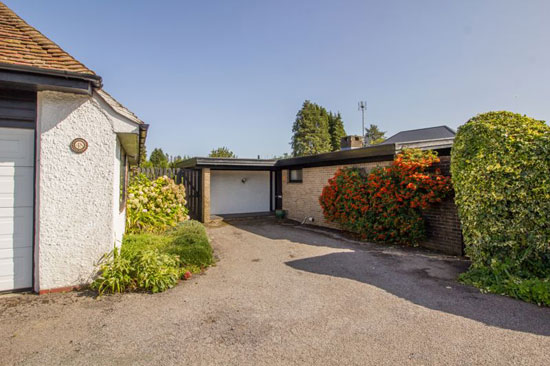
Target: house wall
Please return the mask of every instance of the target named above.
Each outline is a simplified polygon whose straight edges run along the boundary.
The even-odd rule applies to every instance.
[[[433,205],[422,213],[425,220],[427,237],[426,241],[422,243],[422,246],[431,249],[454,255],[463,255],[463,240],[457,208],[454,202],[454,192],[441,203]],[[442,156],[439,163],[432,165],[431,170],[439,169],[443,175],[450,176],[450,156]]]
[[[304,168],[302,183],[288,183],[288,170],[283,170],[282,174],[283,202],[283,209],[287,211],[287,218],[301,222],[307,217],[312,216],[315,221],[307,223],[314,225],[336,229],[339,229],[339,225],[325,221],[319,201],[323,188],[334,175],[339,168],[348,167],[356,167],[370,169],[376,166],[388,166],[392,161],[370,163]],[[463,244],[460,225],[455,204],[452,195],[442,203],[434,205],[424,213],[427,237],[426,241],[420,244],[421,246],[452,255],[462,255]],[[441,163],[434,165],[433,169],[440,168],[443,174],[449,175],[450,157],[441,157]]]
[[[337,170],[344,167],[355,167],[371,169],[377,166],[386,166],[392,162],[388,161],[386,162],[378,162],[364,163],[345,165],[337,165],[307,168],[303,168],[303,175],[301,183],[290,183],[288,180],[288,169],[282,170],[283,209],[287,211],[287,217],[293,220],[302,221],[307,217],[313,217],[314,221],[310,224],[332,228],[340,228],[336,224],[328,222],[324,219],[323,213],[319,202],[319,198],[322,192],[323,187],[327,184],[329,179],[333,177]]]
[[[121,238],[124,228],[124,212],[119,212],[118,199],[119,164],[117,160],[117,138],[113,128],[113,122],[96,95],[92,97],[58,92],[44,91],[38,93],[36,197],[35,290],[39,291],[88,283],[95,271],[97,262],[103,254],[110,251],[117,240]],[[73,153],[69,147],[72,140],[78,137],[86,139],[89,145],[88,150],[81,154]]]
[[[210,185],[210,201],[211,203],[210,210],[212,214],[223,214],[244,213],[265,212],[270,211],[270,171],[237,171],[211,170]],[[245,179],[245,184],[241,181]]]

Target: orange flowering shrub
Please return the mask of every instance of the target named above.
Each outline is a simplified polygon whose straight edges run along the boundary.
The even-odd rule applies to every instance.
[[[440,202],[451,189],[450,178],[442,175],[440,171],[428,172],[428,168],[439,161],[435,152],[410,149],[399,153],[390,166],[376,168],[367,174],[357,168],[346,168],[338,170],[333,178],[329,179],[327,187],[325,186],[319,199],[325,218],[330,222],[338,223],[343,229],[357,233],[364,239],[371,241],[379,241],[415,244],[425,237],[424,223],[421,212],[435,202]]]

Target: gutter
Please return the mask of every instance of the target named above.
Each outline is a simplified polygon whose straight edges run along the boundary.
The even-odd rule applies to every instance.
[[[0,69],[38,74],[59,77],[67,79],[78,79],[87,81],[91,83],[93,87],[98,88],[102,88],[102,80],[101,76],[93,74],[82,73],[60,70],[50,69],[46,69],[32,66],[22,65],[17,65],[5,63],[0,63]]]

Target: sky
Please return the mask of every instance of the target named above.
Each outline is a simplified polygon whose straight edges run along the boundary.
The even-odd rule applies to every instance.
[[[361,134],[361,116],[356,104],[361,100],[367,101],[366,124],[377,124],[389,136],[401,130],[443,125],[456,128],[477,114],[493,110],[508,110],[548,121],[550,115],[550,0],[419,0],[415,1],[289,0],[116,1],[112,0],[3,0],[21,17],[103,78],[104,89],[150,125],[147,143],[148,152],[158,146],[171,155],[205,156],[215,147],[226,146],[239,156],[268,158],[290,151],[292,124],[304,100],[310,100],[342,115],[347,134]]]

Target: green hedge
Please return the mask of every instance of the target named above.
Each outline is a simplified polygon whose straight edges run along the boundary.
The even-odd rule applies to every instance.
[[[550,299],[542,294],[545,290],[550,290],[550,128],[545,122],[509,112],[489,112],[475,117],[459,128],[452,151],[451,171],[467,254],[472,259],[472,268],[461,279],[489,291],[502,293],[534,302],[550,305]]]

